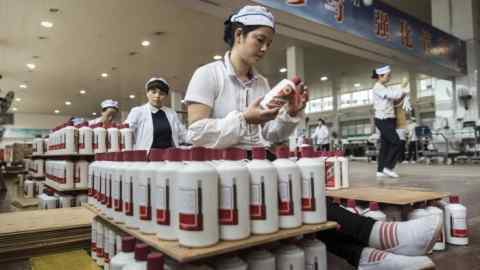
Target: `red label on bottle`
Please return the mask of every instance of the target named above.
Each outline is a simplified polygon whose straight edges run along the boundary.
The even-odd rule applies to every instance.
[[[236,181],[234,177],[232,186],[221,186],[220,208],[219,211],[219,224],[224,225],[238,225],[238,221],[237,198],[237,190]]]
[[[279,215],[284,216],[289,216],[294,215],[294,210],[292,196],[292,192],[291,181],[289,180],[287,181],[280,181],[279,184]]]
[[[331,188],[335,187],[335,183],[336,181],[334,171],[334,163],[332,162],[326,162],[325,165],[326,186],[326,187]]]
[[[198,181],[198,186],[195,188],[182,187],[179,192],[181,205],[179,207],[179,227],[181,230],[192,231],[203,231],[203,223],[202,204],[203,206],[202,194],[201,181]]]
[[[125,202],[124,205],[125,211],[125,215],[129,216],[133,216],[133,203],[129,202]]]
[[[95,252],[96,254],[96,243],[95,242],[91,242],[91,249],[92,253]]]
[[[238,225],[238,211],[233,209],[219,209],[219,224],[224,225]]]
[[[315,197],[314,198],[315,193],[314,189],[315,189],[313,176],[308,179],[304,179],[303,181],[302,196],[302,211],[314,211],[316,210],[316,206]]]
[[[170,225],[170,215],[169,210],[163,209],[157,209],[156,212],[156,218],[157,224],[162,225]]]
[[[179,213],[179,219],[180,223],[179,226],[181,230],[192,231],[202,231],[203,229],[203,218],[201,215],[197,214],[191,214]]]
[[[253,182],[250,186],[251,197],[250,206],[250,218],[253,220],[265,220],[267,215],[266,213],[265,196],[265,185],[263,181],[263,176],[262,178],[262,182],[259,184],[253,184]]]
[[[114,206],[114,210],[118,212],[122,212],[123,207],[122,206],[122,201],[119,199],[115,199],[113,200]]]
[[[151,207],[147,206],[145,206],[141,205],[139,209],[139,215],[141,220],[151,220]]]
[[[101,257],[100,258],[104,256],[104,252],[103,248],[98,248],[97,247],[96,252],[97,257]]]
[[[454,216],[450,216],[451,234],[454,237],[464,238],[468,236],[468,231],[466,227],[466,222],[465,218],[455,218]]]

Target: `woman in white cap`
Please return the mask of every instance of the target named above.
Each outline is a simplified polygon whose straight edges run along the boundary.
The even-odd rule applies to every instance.
[[[152,148],[162,148],[177,147],[182,143],[186,143],[186,130],[184,126],[181,122],[176,112],[171,108],[164,106],[170,90],[170,86],[164,78],[152,78],[145,83],[146,94],[148,101],[145,105],[132,108],[125,122],[129,124],[134,131],[135,137],[135,149],[140,150],[148,150]]]
[[[372,79],[377,80],[373,88],[373,104],[375,112],[374,121],[376,126],[380,132],[380,136],[381,144],[377,161],[377,177],[381,177],[386,176],[398,179],[399,175],[393,171],[400,155],[401,147],[401,142],[396,130],[396,123],[394,107],[394,103],[402,100],[406,95],[404,91],[387,88],[387,84],[391,78],[391,69],[389,65],[375,69],[373,72]]]
[[[116,101],[109,99],[105,100],[101,103],[101,105],[102,111],[101,116],[97,118],[90,121],[89,120],[89,125],[92,125],[100,123],[104,124],[104,126],[112,123],[113,120],[119,110],[119,103]]]
[[[303,109],[308,97],[304,96],[301,106],[296,110],[282,104],[271,109],[262,109],[259,105],[262,96],[270,90],[267,80],[255,71],[254,65],[264,57],[272,41],[274,33],[274,19],[271,13],[262,6],[246,6],[229,17],[225,23],[224,40],[230,47],[223,60],[204,65],[196,70],[189,84],[185,99],[188,103],[189,123],[189,136],[192,140],[193,145],[217,148],[238,147],[248,150],[255,146],[267,146],[272,143],[285,141],[293,131],[303,115]],[[409,257],[403,255],[424,255],[435,241],[437,232],[441,229],[441,218],[433,216],[408,222],[389,224],[353,214],[334,203],[327,203],[328,220],[339,222],[341,227],[340,231],[333,230],[321,235],[321,239],[326,243],[329,251],[348,260],[348,262],[360,269],[405,269],[422,269],[433,264],[429,258],[423,256]],[[368,259],[375,254],[375,262]],[[386,242],[386,236],[391,237],[392,241]],[[275,158],[272,153],[269,158]],[[423,238],[415,237],[420,234]]]

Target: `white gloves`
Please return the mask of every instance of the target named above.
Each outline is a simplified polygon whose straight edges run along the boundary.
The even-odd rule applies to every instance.
[[[413,111],[412,110],[411,101],[410,102],[410,98],[407,94],[403,100],[403,107],[402,107],[404,111],[409,112]]]

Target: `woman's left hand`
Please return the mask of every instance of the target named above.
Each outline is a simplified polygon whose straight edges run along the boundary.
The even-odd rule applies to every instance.
[[[290,99],[289,103],[288,104],[288,110],[287,110],[290,116],[294,117],[300,112],[304,110],[309,99],[308,91],[308,87],[306,87],[303,83],[298,86],[298,87],[296,91],[298,96],[296,98]]]

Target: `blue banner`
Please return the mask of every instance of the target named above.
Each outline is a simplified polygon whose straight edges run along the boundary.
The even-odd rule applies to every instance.
[[[265,0],[254,0],[260,4],[292,14],[317,23],[331,27],[339,31],[346,32],[384,46],[418,57],[458,72],[466,73],[466,45],[464,41],[440,30],[392,7],[380,1],[370,0]]]

